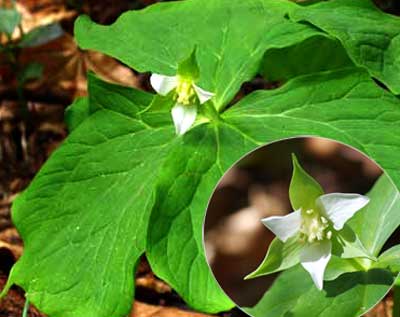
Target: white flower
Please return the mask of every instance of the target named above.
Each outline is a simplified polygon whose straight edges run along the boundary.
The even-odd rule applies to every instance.
[[[213,93],[203,90],[194,83],[192,79],[179,76],[169,76],[157,74],[151,74],[150,82],[155,91],[160,95],[165,96],[173,90],[175,90],[174,98],[176,102],[171,112],[177,134],[180,135],[184,134],[193,124],[197,115],[197,100],[201,105],[211,99],[214,95]]]
[[[298,234],[300,242],[304,244],[300,254],[300,262],[304,269],[308,271],[317,288],[322,290],[324,273],[327,265],[331,257],[332,244],[331,239],[333,234],[337,231],[343,229],[345,223],[359,210],[369,203],[369,198],[363,195],[353,194],[332,193],[322,195],[317,198],[315,202],[315,209],[309,209],[305,210],[301,208],[285,216],[275,216],[262,219],[262,223],[276,235],[279,240],[285,242],[290,238]]]

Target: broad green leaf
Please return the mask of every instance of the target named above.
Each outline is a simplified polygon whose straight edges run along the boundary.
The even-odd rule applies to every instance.
[[[89,98],[87,97],[78,97],[71,105],[66,108],[65,113],[65,117],[64,119],[69,131],[71,132],[78,126],[87,118],[90,116],[89,102]]]
[[[233,158],[219,155],[219,145],[229,142],[224,135],[219,135],[217,126],[211,125],[202,125],[194,129],[183,138],[178,138],[170,150],[165,159],[156,189],[157,200],[152,210],[152,214],[149,222],[147,256],[154,273],[166,281],[181,294],[186,301],[193,307],[203,311],[216,312],[222,308],[232,307],[230,300],[224,296],[210,273],[203,253],[202,236],[202,224],[208,200],[215,188],[209,184],[216,184],[221,177],[223,172],[230,167],[226,163],[227,158],[229,164]]]
[[[314,285],[307,272],[302,267],[298,266],[282,273],[277,279],[271,288],[255,306],[251,308],[244,308],[246,312],[255,317],[269,316],[278,317],[335,317],[339,315],[342,317],[357,317],[363,314],[370,309],[389,291],[394,279],[390,272],[383,270],[373,270],[366,272],[358,272],[345,274],[333,281],[325,282],[324,291],[319,291]]]
[[[28,33],[23,36],[21,41],[18,44],[18,46],[23,48],[40,46],[58,38],[64,34],[64,31],[59,23],[53,23],[55,24],[50,24],[39,27],[34,29]]]
[[[246,139],[258,144],[289,137],[304,135],[319,136],[333,139],[355,147],[377,162],[394,182],[397,188],[400,189],[400,103],[399,99],[381,89],[362,70],[345,69],[337,71],[330,71],[294,79],[278,89],[269,91],[259,91],[252,93],[222,115],[224,122]]]
[[[337,40],[324,35],[318,35],[305,40],[290,47],[278,48],[267,51],[263,59],[260,69],[260,73],[269,81],[276,81],[287,80],[302,75],[323,71],[338,69],[353,65],[344,48],[341,43]]]
[[[396,94],[400,94],[400,61],[398,57],[400,54],[400,18],[396,16],[387,14],[378,9],[372,0],[332,0],[305,7],[299,7],[291,13],[291,17],[296,21],[308,22],[340,40],[343,44],[352,60],[358,65],[364,67],[369,71],[371,75],[383,82],[390,90]]]
[[[400,224],[400,192],[386,174],[383,174],[379,179],[372,189],[368,194],[370,198],[370,203],[356,214],[348,223],[357,235],[362,243],[372,255],[377,256],[380,252],[384,244]],[[368,227],[368,231],[364,229]]]
[[[8,35],[9,37],[13,33],[16,27],[20,24],[21,20],[21,15],[17,10],[13,9],[8,9],[0,8],[0,33],[4,33]]]
[[[138,71],[173,75],[177,73],[178,63],[187,58],[195,48],[200,74],[198,85],[205,90],[217,93],[213,100],[218,109],[222,108],[230,102],[239,89],[243,82],[250,80],[257,72],[265,51],[272,48],[286,47],[301,42],[305,39],[320,33],[315,28],[290,21],[286,16],[296,5],[290,1],[260,0],[245,1],[239,0],[188,0],[184,1],[158,4],[141,11],[133,11],[125,13],[112,26],[102,26],[94,23],[85,15],[78,19],[75,26],[75,36],[80,47],[84,49],[93,49],[113,56]]]
[[[297,236],[290,239],[284,243],[276,238],[271,242],[264,260],[257,269],[248,275],[245,279],[255,278],[256,277],[269,274],[280,271],[290,268],[294,266],[300,262],[300,258],[299,258],[302,247],[298,240],[298,236]]]
[[[99,110],[103,110],[104,109],[119,113],[129,117],[135,117],[139,116],[141,120],[145,119],[140,115],[148,106],[152,100],[153,96],[152,94],[134,89],[130,89],[119,85],[103,82],[91,73],[89,73],[89,87],[90,93],[89,97],[90,101],[89,106],[89,112],[94,113]],[[168,121],[168,118],[165,118],[163,123],[165,126],[165,121]]]
[[[400,186],[399,164],[400,160],[400,101],[377,86],[363,70],[348,69],[297,78],[277,90],[255,92],[209,123],[199,124],[182,137],[175,136],[169,112],[146,111],[151,96],[129,88],[124,88],[91,80],[90,93],[90,116],[78,125],[64,143],[51,157],[26,191],[17,200],[13,208],[13,219],[24,240],[25,253],[13,269],[8,286],[14,283],[22,286],[33,303],[51,317],[123,317],[129,312],[133,293],[133,269],[138,258],[145,250],[154,272],[171,284],[178,293],[193,307],[210,312],[229,309],[232,305],[212,278],[202,249],[202,221],[209,198],[221,175],[235,162],[245,154],[262,144],[286,137],[301,135],[314,135],[336,139],[354,146],[378,162],[394,180],[396,187]]]
[[[145,123],[139,119],[137,110],[141,109],[142,93],[138,92],[138,103],[135,99],[135,90],[120,87],[114,94],[112,85],[102,84],[98,81],[92,81],[90,89],[91,96],[90,101],[94,112],[76,128],[40,171],[30,186],[14,203],[12,217],[25,243],[24,254],[11,271],[8,287],[14,282],[24,288],[28,299],[50,316],[94,316],[124,316],[130,311],[133,294],[133,274],[135,265],[145,249],[149,211],[154,201],[153,186],[160,169],[166,144],[174,138],[174,130],[166,120],[167,127],[151,127],[152,115],[158,126],[160,121],[156,114],[148,115]],[[123,92],[131,98],[123,98]],[[107,103],[113,100],[118,104]]]
[[[339,256],[332,255],[325,272],[324,277],[324,281],[329,281],[333,280],[337,278],[344,273],[348,273],[361,271],[367,271],[371,266],[371,260],[364,258],[356,258],[346,259],[338,257]]]
[[[318,197],[324,194],[324,192],[319,183],[313,178],[302,168],[294,154],[292,154],[293,170],[292,176],[289,189],[289,196],[291,204],[293,209],[296,210],[302,209],[304,211],[315,208],[315,202]]]
[[[398,274],[400,271],[400,245],[397,245],[393,247],[384,252],[383,254],[379,256],[379,261],[375,264],[373,266],[374,268],[378,268],[389,269],[394,273]]]

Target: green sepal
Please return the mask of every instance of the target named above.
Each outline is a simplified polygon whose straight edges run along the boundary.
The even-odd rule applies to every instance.
[[[299,243],[299,238],[297,235],[287,240],[285,243],[276,238],[272,241],[268,249],[266,256],[263,261],[257,269],[245,277],[245,279],[250,279],[265,275],[271,274],[277,272],[285,270],[294,266],[300,262],[300,253],[303,247],[302,243]]]
[[[185,78],[189,78],[193,80],[194,81],[198,79],[200,74],[200,72],[196,56],[196,48],[194,48],[189,57],[184,60],[178,64],[177,74],[182,77]]]
[[[332,254],[336,255],[342,258],[358,258],[356,257],[366,258],[375,261],[378,259],[369,253],[353,230],[347,225],[345,225],[342,230],[335,232],[332,238]]]
[[[168,94],[168,95],[164,96],[160,95],[155,95],[150,104],[143,112],[147,112],[151,111],[158,112],[167,112],[171,110],[172,108],[176,103],[176,102],[173,97],[174,91],[173,91]]]
[[[198,108],[198,114],[199,118],[203,117],[208,121],[213,121],[215,122],[221,120],[220,114],[219,113],[213,105],[212,103],[208,102],[205,103],[201,105],[199,103]]]
[[[323,190],[319,183],[308,174],[301,166],[296,158],[295,154],[292,154],[293,172],[290,184],[289,191],[289,196],[290,200],[293,210],[303,209],[304,210],[311,209],[315,209],[315,202],[318,197],[324,194]]]

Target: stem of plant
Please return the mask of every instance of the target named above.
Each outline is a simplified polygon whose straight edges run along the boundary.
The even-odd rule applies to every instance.
[[[395,284],[395,285],[393,288],[393,312],[392,316],[395,317],[400,317],[400,284]]]
[[[28,299],[26,299],[25,304],[23,310],[22,317],[28,317],[28,312],[30,303]]]
[[[353,262],[354,267],[355,267],[361,271],[367,271],[367,268],[355,258],[351,258],[353,259],[348,259]]]

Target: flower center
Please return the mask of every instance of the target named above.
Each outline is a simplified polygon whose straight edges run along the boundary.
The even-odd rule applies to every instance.
[[[176,98],[177,102],[184,105],[188,105],[192,103],[193,103],[193,98],[196,96],[195,91],[193,87],[193,83],[192,80],[184,79],[179,77],[176,89]]]
[[[331,239],[332,235],[332,231],[329,230],[329,225],[328,220],[324,217],[320,215],[320,213],[313,209],[309,209],[302,212],[302,223],[300,228],[301,238],[306,241],[310,243],[317,241],[321,241],[325,239]]]

